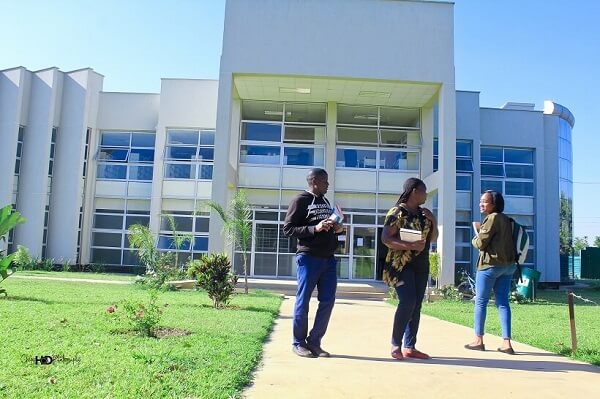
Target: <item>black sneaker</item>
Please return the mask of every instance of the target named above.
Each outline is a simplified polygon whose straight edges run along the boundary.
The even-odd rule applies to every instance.
[[[310,351],[316,357],[330,357],[330,353],[324,350],[319,346],[311,345],[312,344],[307,344],[307,347]]]
[[[303,346],[297,345],[293,345],[292,349],[295,354],[301,357],[314,358],[315,356],[312,351]]]

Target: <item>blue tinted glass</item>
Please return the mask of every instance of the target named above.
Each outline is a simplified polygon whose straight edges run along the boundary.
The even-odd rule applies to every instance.
[[[340,167],[361,168],[376,169],[376,152],[369,150],[345,149],[337,149],[337,155],[336,166]]]
[[[260,146],[242,145],[240,151],[240,162],[243,163],[257,164],[280,165],[280,147],[264,146]]]
[[[202,131],[200,137],[200,144],[203,145],[214,145],[214,138],[215,133],[212,131]]]
[[[193,250],[196,251],[208,251],[208,237],[195,237],[194,240],[194,245]]]
[[[281,142],[281,125],[277,124],[255,123],[244,123],[242,130],[242,140],[263,141],[268,141]]]
[[[191,164],[166,164],[165,173],[165,178],[169,178],[186,179],[194,178],[196,177],[191,175],[192,168]]]
[[[481,162],[503,162],[502,148],[481,147]]]
[[[463,159],[456,159],[456,170],[460,172],[473,172],[473,164],[471,160]]]
[[[439,155],[439,141],[438,139],[434,139],[433,142],[433,155],[435,156]]]
[[[175,147],[167,147],[166,158],[168,159],[187,160],[191,160],[196,158],[196,147]]]
[[[505,157],[505,162],[510,163],[526,163],[533,164],[533,152],[534,151],[530,150],[505,149],[504,155]]]
[[[99,164],[97,170],[97,179],[111,179],[122,180],[126,179],[127,171],[127,166],[122,165]]]
[[[159,236],[158,247],[160,249],[169,249],[173,250],[186,251],[190,249],[190,245],[189,241],[182,244],[180,248],[176,248],[174,242],[173,237],[169,236]]]
[[[130,133],[116,132],[102,132],[101,146],[124,146],[129,147],[130,143]]]
[[[159,236],[158,244],[158,248],[161,249],[174,249],[173,240],[173,238],[168,236]]]
[[[138,162],[153,162],[154,160],[154,150],[152,149],[131,149],[128,161],[133,163]]]
[[[197,146],[198,142],[198,137],[199,131],[174,131],[170,130],[168,133],[168,144],[175,144],[190,145]]]
[[[199,158],[206,161],[209,160],[209,161],[214,159],[214,149],[212,148],[200,148],[199,151]]]
[[[314,165],[314,149],[306,148],[295,148],[286,147],[284,150],[284,165],[291,165],[310,166]]]
[[[133,133],[132,135],[132,139],[131,146],[134,147],[141,147],[154,148],[155,144],[155,134]]]
[[[505,165],[506,177],[522,178],[526,178],[531,179],[534,177],[534,170],[532,165],[510,165]]]
[[[466,191],[470,191],[471,189],[471,185],[472,177],[470,176],[456,176],[456,188],[457,190]]]
[[[503,192],[503,185],[502,181],[490,180],[482,180],[481,183],[481,191],[484,192],[488,190],[491,190],[496,191],[502,194]]]
[[[153,176],[153,166],[129,166],[129,180],[151,181]]]
[[[505,182],[506,190],[506,195],[529,196],[533,196],[534,188],[534,184],[531,182],[510,182]]]
[[[391,169],[395,170],[402,169],[406,169],[407,152],[399,151],[380,151],[380,168],[385,169]]]
[[[439,162],[437,157],[433,159],[433,170],[436,171],[438,170],[438,164]]]
[[[123,162],[127,160],[128,150],[126,149],[105,148],[101,148],[98,156],[98,160],[113,161],[118,161]]]
[[[200,174],[199,179],[211,180],[212,179],[213,171],[213,166],[211,165],[200,165]]]
[[[465,157],[472,157],[471,144],[470,142],[457,141],[456,144],[456,156]]]
[[[486,164],[482,163],[481,166],[481,175],[484,176],[493,176],[504,177],[504,169],[502,164]]]

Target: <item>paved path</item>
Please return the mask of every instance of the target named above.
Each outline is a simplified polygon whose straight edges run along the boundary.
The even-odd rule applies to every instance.
[[[389,357],[391,325],[395,308],[381,301],[337,300],[323,347],[333,354],[332,358],[307,359],[298,357],[291,352],[291,318],[295,297],[287,297],[283,302],[280,316],[266,345],[262,364],[256,372],[254,384],[243,393],[250,399],[295,398],[467,398],[565,398],[584,399],[600,397],[600,368],[563,357],[521,343],[513,343],[518,355],[510,356],[495,351],[502,341],[499,337],[486,335],[487,352],[466,351],[462,346],[472,338],[472,329],[423,315],[417,347],[433,356],[429,361],[412,360],[396,361]],[[314,315],[317,302],[312,301],[310,316]],[[489,316],[496,316],[493,310]]]

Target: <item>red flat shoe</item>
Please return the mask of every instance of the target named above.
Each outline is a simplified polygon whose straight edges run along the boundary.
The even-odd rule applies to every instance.
[[[397,360],[404,360],[404,355],[403,357],[402,351],[399,347],[391,352],[391,357]]]
[[[404,357],[425,360],[430,359],[429,355],[420,351],[416,349],[403,349],[402,353]]]

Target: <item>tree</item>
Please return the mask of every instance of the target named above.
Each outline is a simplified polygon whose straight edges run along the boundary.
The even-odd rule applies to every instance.
[[[573,229],[572,218],[572,200],[568,199],[565,194],[561,192],[560,199],[559,234],[559,246],[561,254],[571,254],[574,245],[572,233]]]
[[[248,252],[250,248],[252,236],[252,210],[244,190],[238,190],[234,196],[226,209],[219,204],[213,201],[209,201],[203,204],[218,213],[224,224],[224,230],[234,249],[238,249],[242,252],[244,273],[244,292],[248,294]]]
[[[594,246],[600,248],[600,236],[596,236],[594,240]]]
[[[20,224],[24,223],[27,220],[18,212],[12,209],[12,205],[8,205],[0,209],[0,241],[6,242],[6,238],[10,231]],[[8,270],[12,268],[13,260],[15,253],[4,255],[4,250],[0,250],[0,281],[2,281],[14,273],[14,269],[9,275]],[[3,293],[6,297],[6,290],[1,288],[0,289],[0,293]]]
[[[179,252],[186,243],[190,243],[192,246],[194,237],[192,233],[182,234],[178,232],[177,225],[173,216],[169,215],[162,215],[167,218],[170,228],[172,231],[172,242],[175,249],[175,267],[178,268],[179,266]]]
[[[574,241],[573,247],[575,252],[580,255],[581,250],[587,248],[589,245],[587,236],[583,236],[585,237],[576,237]]]

